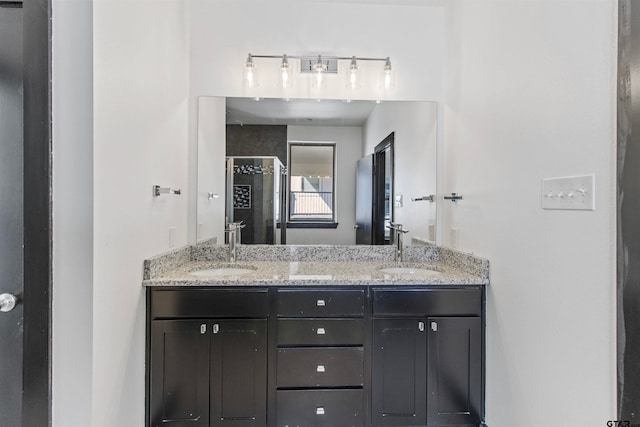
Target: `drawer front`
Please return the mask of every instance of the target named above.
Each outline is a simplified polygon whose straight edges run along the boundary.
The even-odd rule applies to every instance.
[[[343,316],[362,316],[364,313],[364,307],[365,295],[364,290],[288,290],[282,289],[277,291],[277,314],[281,317],[320,317]]]
[[[229,317],[262,318],[267,317],[269,312],[268,293],[267,289],[247,289],[243,290],[219,289],[181,289],[177,290],[151,290],[151,318],[202,318],[213,317],[220,318]]]
[[[361,319],[280,319],[278,322],[278,329],[277,334],[279,346],[359,346],[363,344],[363,331],[364,321]]]
[[[278,350],[277,363],[277,387],[336,387],[363,386],[363,347],[347,347],[345,348],[286,348]]]
[[[364,415],[363,410],[363,397],[362,390],[306,390],[302,391],[280,390],[277,394],[277,427],[362,427]]]
[[[416,289],[388,290],[373,290],[373,315],[430,316],[480,316],[482,311],[482,289]]]

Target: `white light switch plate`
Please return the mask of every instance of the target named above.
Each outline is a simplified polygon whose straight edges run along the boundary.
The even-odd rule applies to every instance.
[[[542,179],[542,186],[541,203],[543,209],[558,210],[595,210],[595,175],[583,175],[577,176],[550,178]]]
[[[402,207],[403,205],[403,198],[402,194],[398,194],[394,196],[394,206],[397,207]]]

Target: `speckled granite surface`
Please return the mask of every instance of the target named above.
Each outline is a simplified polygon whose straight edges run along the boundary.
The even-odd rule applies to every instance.
[[[181,249],[145,261],[144,286],[210,286],[233,285],[237,286],[272,285],[369,285],[423,284],[480,285],[489,284],[489,264],[486,260],[452,250],[431,245],[408,246],[404,248],[404,263],[394,262],[394,248],[390,246],[335,246],[313,245],[296,246],[244,245],[239,247],[237,263],[231,264],[227,262],[228,246],[211,246],[199,245]],[[250,271],[245,274],[217,274],[210,276],[199,276],[190,274],[195,271],[222,267],[246,268]],[[390,267],[422,268],[411,273],[387,273],[379,270]]]

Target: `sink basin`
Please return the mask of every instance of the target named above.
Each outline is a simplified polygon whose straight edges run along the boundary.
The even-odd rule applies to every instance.
[[[199,276],[203,277],[222,276],[232,276],[243,275],[253,273],[257,270],[253,267],[245,266],[224,266],[222,267],[217,267],[190,272],[191,275]]]
[[[427,268],[419,267],[389,267],[385,268],[381,268],[379,271],[383,273],[389,274],[406,275],[429,275],[440,274],[440,272],[436,270]]]

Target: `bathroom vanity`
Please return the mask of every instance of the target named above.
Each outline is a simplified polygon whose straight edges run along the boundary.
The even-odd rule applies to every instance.
[[[190,273],[221,264],[191,261],[159,277],[145,280],[147,295],[147,426],[331,427],[480,426],[484,418],[484,309],[486,277],[476,276],[433,259],[391,273],[379,273],[387,263],[367,261],[324,262],[289,261],[236,263],[233,267],[250,267],[250,274],[195,276]],[[435,269],[433,274],[409,271],[419,267]],[[322,269],[322,274],[305,274]]]

